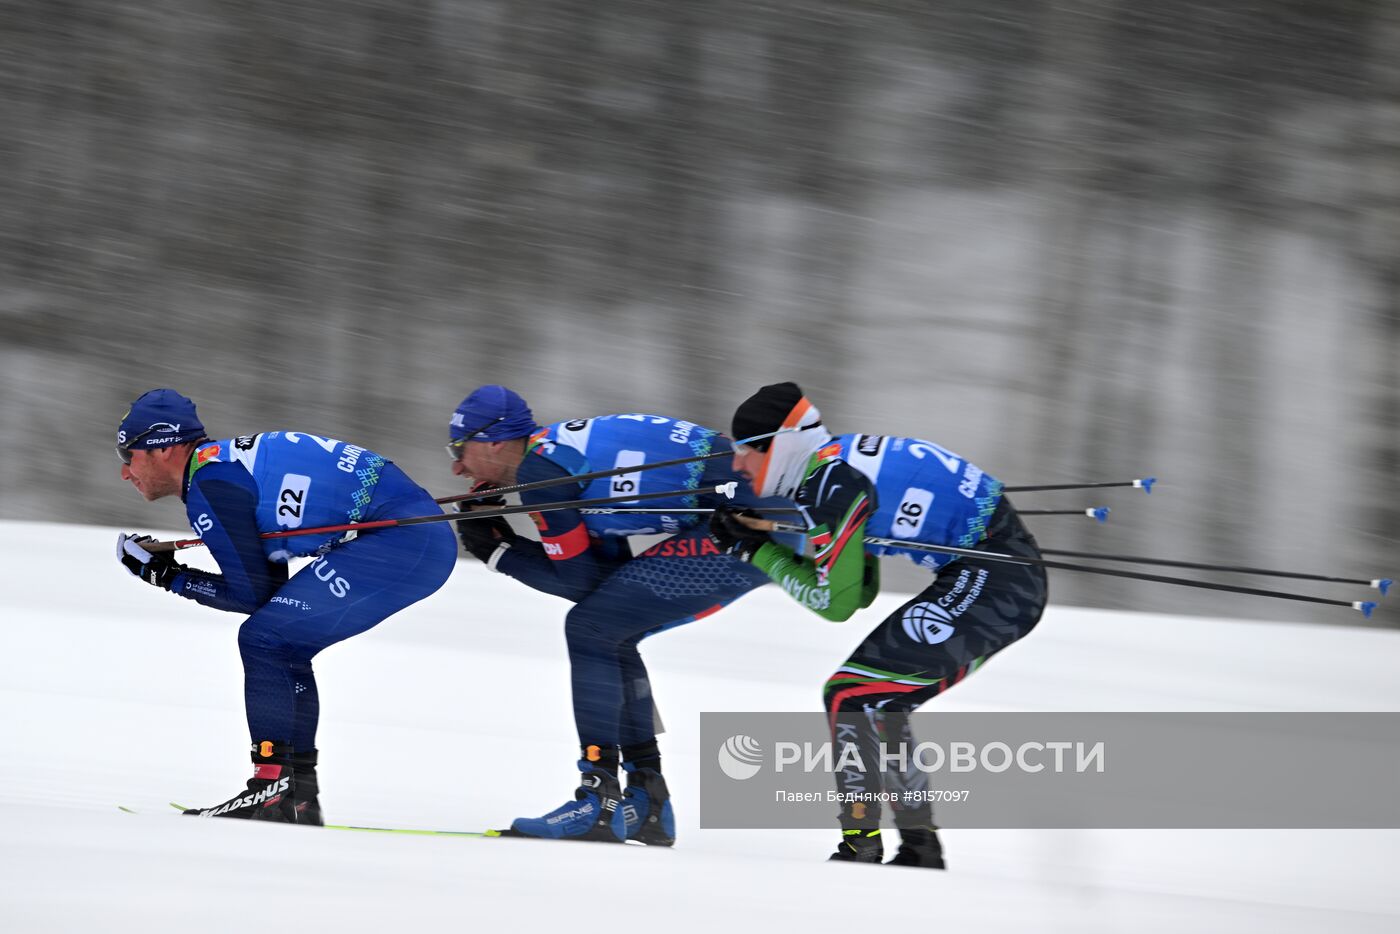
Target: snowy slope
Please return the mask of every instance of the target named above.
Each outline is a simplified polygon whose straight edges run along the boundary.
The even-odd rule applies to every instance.
[[[527,841],[386,836],[179,818],[164,802],[211,803],[231,795],[248,776],[235,631],[239,618],[172,598],[129,578],[112,558],[113,529],[0,522],[0,703],[7,751],[0,764],[0,924],[3,931],[233,931],[310,924],[302,930],[474,929],[498,922],[526,932],[624,924],[633,913],[654,930],[812,930],[875,923],[954,931],[1400,931],[1399,832],[949,831],[947,873],[823,863],[834,833],[699,831],[694,810],[699,710],[815,710],[824,677],[878,617],[873,610],[842,626],[825,623],[768,587],[700,624],[656,637],[644,647],[668,730],[662,744],[681,826],[675,851]],[[328,650],[319,657],[323,806],[334,821],[478,830],[553,807],[571,794],[574,750],[561,623],[564,605],[465,561],[441,593],[365,635]],[[1108,710],[1400,710],[1400,633],[1054,608],[1034,634],[935,704],[947,709]],[[151,812],[134,817],[115,810],[119,802]]]

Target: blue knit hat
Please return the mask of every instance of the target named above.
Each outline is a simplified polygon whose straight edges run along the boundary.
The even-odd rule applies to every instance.
[[[501,441],[530,436],[538,429],[529,406],[522,397],[505,386],[492,384],[479,387],[466,397],[453,414],[450,424],[451,441]]]
[[[206,438],[206,430],[199,420],[194,401],[172,389],[161,388],[146,392],[131,404],[129,411],[123,418],[117,434],[117,446],[121,449],[152,449]]]

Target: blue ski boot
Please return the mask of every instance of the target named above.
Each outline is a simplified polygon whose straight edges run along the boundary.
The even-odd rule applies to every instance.
[[[624,817],[627,839],[655,846],[673,846],[675,841],[675,822],[665,778],[655,769],[639,768],[630,762],[624,764],[627,774],[627,786],[620,808]]]
[[[621,792],[617,777],[612,772],[597,768],[584,758],[577,762],[582,777],[573,800],[538,818],[519,818],[512,822],[509,835],[554,839],[565,839],[622,842],[627,838],[623,813],[620,808]]]

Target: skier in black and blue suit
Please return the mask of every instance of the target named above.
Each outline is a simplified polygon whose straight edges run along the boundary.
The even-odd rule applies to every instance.
[[[452,414],[450,432],[454,474],[472,479],[480,489],[546,480],[560,480],[559,484],[520,493],[523,504],[545,506],[558,502],[675,490],[696,492],[644,503],[658,512],[587,514],[573,508],[533,513],[541,541],[519,537],[503,518],[457,522],[464,548],[492,569],[574,603],[565,620],[581,778],[575,797],[542,817],[517,819],[511,827],[514,834],[557,839],[639,840],[652,845],[673,845],[675,834],[674,816],[662,772],[650,679],[637,647],[645,637],[706,617],[768,580],[766,574],[721,551],[708,533],[707,516],[692,511],[731,502],[759,506],[746,482],[734,473],[728,456],[570,483],[579,474],[731,451],[732,443],[715,430],[682,419],[643,413],[617,414],[537,426],[525,400],[505,386],[487,385],[474,390]],[[628,537],[658,534],[669,537],[634,556]],[[714,487],[735,482],[735,499],[723,498]],[[617,778],[620,765],[628,776],[624,793]]]

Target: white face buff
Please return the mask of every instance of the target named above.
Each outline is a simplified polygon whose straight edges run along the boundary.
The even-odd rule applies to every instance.
[[[772,438],[763,465],[753,478],[753,486],[758,496],[791,498],[805,478],[805,468],[813,453],[831,440],[831,436],[822,425],[820,412],[804,396],[783,421],[780,432]]]

